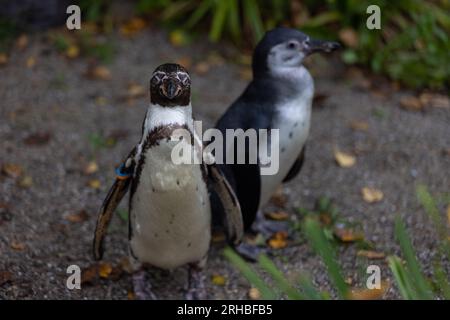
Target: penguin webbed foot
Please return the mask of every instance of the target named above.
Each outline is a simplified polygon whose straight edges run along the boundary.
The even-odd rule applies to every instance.
[[[199,267],[198,264],[188,264],[188,285],[185,296],[185,300],[203,300],[208,299],[206,289],[204,283],[204,279],[203,268]]]
[[[147,276],[146,270],[142,269],[133,274],[132,276],[133,282],[133,289],[137,300],[157,300],[157,299],[156,295],[152,292],[150,283]]]

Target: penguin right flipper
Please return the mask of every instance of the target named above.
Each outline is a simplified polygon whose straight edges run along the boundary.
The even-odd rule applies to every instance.
[[[238,199],[230,185],[221,171],[215,164],[208,165],[208,172],[211,179],[212,185],[220,200],[224,209],[223,212],[223,219],[225,223],[227,237],[229,241],[235,245],[239,244],[243,238],[244,228],[242,214]]]
[[[108,193],[99,211],[94,237],[93,246],[93,252],[95,260],[100,260],[103,255],[103,242],[110,222],[114,212],[122,199],[128,190],[132,180],[132,174],[135,166],[134,159],[135,149],[133,149],[120,167],[116,170],[117,176],[115,181]]]
[[[294,163],[286,176],[283,180],[282,182],[285,183],[295,178],[300,171],[303,165],[305,157],[305,152],[306,146],[304,146],[301,151],[297,159]]]

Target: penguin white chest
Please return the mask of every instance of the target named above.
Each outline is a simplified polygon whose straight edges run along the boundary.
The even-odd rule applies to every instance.
[[[208,252],[210,240],[210,223],[211,217],[209,197],[206,184],[203,179],[200,164],[175,164],[172,160],[171,155],[173,147],[177,144],[187,142],[171,141],[163,139],[142,153],[143,163],[138,179],[139,182],[130,202],[131,232],[130,244],[132,252],[140,261],[165,269],[175,268],[188,263],[200,261]]]
[[[277,148],[279,155],[279,171],[274,175],[261,175],[261,188],[260,207],[266,204],[275,190],[280,185],[299,155],[306,141],[309,134],[311,113],[312,93],[313,90],[307,90],[296,98],[281,104],[276,107],[277,114],[272,124],[272,129],[279,129],[279,144]]]

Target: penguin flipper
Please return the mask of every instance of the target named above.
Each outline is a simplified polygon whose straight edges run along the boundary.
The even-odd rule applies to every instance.
[[[95,260],[99,260],[102,259],[103,253],[103,242],[110,222],[114,212],[122,199],[128,190],[132,180],[132,175],[134,168],[134,162],[133,158],[136,150],[134,148],[123,164],[116,170],[117,174],[116,180],[110,189],[99,211],[94,235],[93,246],[93,252]]]
[[[223,212],[224,216],[223,219],[225,223],[226,232],[228,240],[235,245],[239,244],[241,242],[244,232],[243,220],[241,210],[238,199],[230,185],[223,174],[214,163],[213,165],[208,165],[208,172],[214,189],[222,203],[224,209]]]
[[[298,157],[294,163],[286,176],[283,180],[282,182],[285,183],[291,180],[297,176],[301,169],[303,165],[305,156],[305,152],[306,146],[304,146],[301,151]]]

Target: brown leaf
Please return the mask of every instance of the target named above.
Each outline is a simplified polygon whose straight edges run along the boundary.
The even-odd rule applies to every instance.
[[[108,102],[107,98],[102,96],[99,96],[95,97],[95,104],[98,106],[105,106]]]
[[[218,274],[214,274],[211,279],[212,283],[217,286],[224,286],[226,284],[226,280],[224,276]]]
[[[363,187],[361,190],[362,195],[365,202],[366,201],[368,203],[373,203],[378,202],[382,200],[384,196],[382,191],[378,189],[374,188],[367,187]]]
[[[15,44],[18,49],[20,50],[24,50],[28,44],[28,38],[26,34],[21,34],[17,39]]]
[[[147,95],[147,90],[142,86],[138,84],[133,83],[129,85],[127,89],[127,97],[132,98],[136,98],[143,97]]]
[[[352,155],[348,153],[343,152],[336,149],[334,152],[335,159],[337,163],[340,167],[347,168],[354,166],[356,162],[356,158]]]
[[[22,251],[26,249],[26,245],[24,243],[20,242],[14,240],[14,241],[11,242],[10,247],[15,250],[18,251]]]
[[[286,205],[288,199],[287,198],[283,191],[283,188],[280,186],[271,197],[270,201],[275,205],[281,208],[284,208]]]
[[[212,237],[211,241],[215,243],[222,242],[224,242],[226,239],[225,233],[221,231],[216,231],[216,230],[212,233]]]
[[[78,212],[66,215],[65,218],[67,221],[75,223],[82,222],[86,221],[89,217],[86,211],[86,210],[83,209]]]
[[[127,294],[127,299],[130,300],[135,300],[136,297],[133,291],[128,291]]]
[[[23,168],[19,165],[11,163],[7,163],[2,165],[2,173],[12,178],[16,178],[20,177],[23,173],[24,172]]]
[[[248,293],[248,297],[252,300],[259,300],[261,298],[261,294],[259,290],[256,288],[253,287],[249,289]]]
[[[32,56],[30,57],[26,60],[26,64],[27,68],[32,68],[36,65],[36,61],[35,57]]]
[[[99,268],[97,264],[93,264],[87,268],[82,270],[81,279],[81,283],[83,284],[87,284],[87,283],[91,284],[94,283],[97,278],[98,274],[98,270]]]
[[[0,65],[5,65],[8,61],[8,56],[4,53],[0,53]]]
[[[95,161],[91,161],[84,167],[83,172],[86,175],[90,175],[97,172],[99,169],[97,163]]]
[[[241,79],[247,81],[251,81],[253,77],[253,74],[251,68],[247,67],[246,67],[239,69],[239,75]]]
[[[380,289],[355,289],[351,290],[351,291],[348,298],[354,300],[370,300],[381,299],[387,291],[389,287],[389,283],[386,281],[382,281],[380,287]]]
[[[33,184],[33,180],[31,176],[27,175],[22,177],[21,177],[18,182],[18,186],[22,188],[28,188],[32,186]]]
[[[175,62],[180,65],[186,68],[186,69],[190,69],[190,68],[192,65],[192,61],[191,57],[187,56],[185,56],[176,60]]]
[[[383,259],[385,258],[385,254],[382,252],[378,252],[370,250],[360,250],[357,252],[357,256],[361,256],[366,257],[369,259]]]
[[[180,47],[188,44],[189,43],[189,39],[188,34],[187,34],[183,31],[179,29],[172,31],[169,35],[169,40],[172,45],[176,47]]]
[[[350,122],[350,126],[352,130],[357,131],[367,131],[369,127],[369,126],[368,122],[364,121],[354,120]]]
[[[444,95],[431,93],[423,92],[419,97],[421,104],[425,107],[448,108],[446,109],[450,108],[450,101],[449,97]]]
[[[350,228],[347,228],[345,225],[341,224],[337,224],[334,229],[334,235],[341,241],[346,243],[351,242],[359,241],[364,239],[364,235],[360,232],[358,232]]]
[[[359,40],[358,35],[356,31],[350,28],[345,28],[339,31],[339,37],[342,42],[347,46],[351,48],[354,48],[358,46]]]
[[[68,58],[73,59],[78,57],[80,53],[80,50],[78,46],[74,45],[70,45],[67,49],[65,53],[65,54]]]
[[[272,220],[283,221],[281,220],[286,220],[289,218],[289,214],[287,212],[283,211],[277,211],[273,212],[267,213],[266,212],[265,217]]]
[[[202,75],[207,74],[210,68],[210,65],[206,62],[199,62],[194,66],[194,70],[197,74]]]
[[[88,186],[93,189],[100,189],[101,185],[101,183],[99,179],[93,179],[88,182]]]
[[[147,26],[147,22],[143,19],[139,17],[134,17],[120,27],[119,31],[123,36],[130,37],[134,36],[136,34],[142,30]]]
[[[13,274],[11,272],[7,271],[0,271],[0,287],[5,284],[9,282],[12,282],[13,278]]]
[[[411,111],[421,111],[423,108],[423,106],[421,102],[417,97],[411,96],[406,96],[408,97],[403,97],[400,101],[400,105],[403,109]]]
[[[283,231],[279,231],[281,232],[277,232],[268,240],[268,244],[271,248],[276,249],[281,249],[287,247],[287,239],[288,235],[287,232]]]
[[[34,145],[41,146],[46,144],[50,141],[51,135],[51,133],[46,131],[47,132],[36,132],[29,135],[23,140],[26,145]]]
[[[104,66],[91,66],[88,70],[86,74],[89,78],[96,80],[109,80],[112,78],[110,70]]]
[[[105,262],[101,262],[103,263],[100,263],[98,269],[98,273],[101,278],[108,278],[111,274],[113,270],[113,269],[110,263]]]

